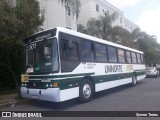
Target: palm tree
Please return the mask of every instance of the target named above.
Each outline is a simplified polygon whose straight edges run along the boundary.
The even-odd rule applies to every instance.
[[[77,32],[79,32],[87,34],[88,32],[87,28],[83,25],[81,24],[77,24]]]
[[[133,41],[137,42],[137,41],[145,36],[143,36],[144,34],[145,33],[141,32],[140,28],[137,28],[133,30],[131,34],[132,34]]]
[[[112,27],[112,22],[115,21],[116,17],[117,19],[117,13],[112,13],[114,14],[110,15],[106,12],[104,12],[104,16],[100,16],[98,19],[92,18],[87,22],[88,35],[89,33],[90,35],[98,37],[106,40],[110,37],[109,32],[109,31]]]
[[[71,6],[72,14],[74,16],[75,16],[75,14],[77,19],[80,12],[81,3],[80,0],[59,0],[57,1],[61,2],[62,5],[67,5]]]
[[[132,41],[132,37],[131,33],[127,30],[119,26],[114,26],[109,32],[111,35],[112,41],[116,43],[122,44],[122,45],[134,48],[135,46],[134,42]]]

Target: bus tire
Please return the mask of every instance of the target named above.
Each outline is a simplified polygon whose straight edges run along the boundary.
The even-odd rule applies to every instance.
[[[136,86],[137,82],[136,74],[133,74],[132,77],[132,86]]]
[[[92,99],[94,91],[94,86],[91,80],[87,79],[84,79],[80,85],[79,92],[79,98],[81,102],[88,102]]]

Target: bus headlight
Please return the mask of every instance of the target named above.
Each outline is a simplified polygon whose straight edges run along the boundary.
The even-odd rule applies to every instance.
[[[50,85],[46,84],[46,88],[47,87]]]
[[[25,83],[20,84],[23,86],[21,87],[26,87],[28,85]]]

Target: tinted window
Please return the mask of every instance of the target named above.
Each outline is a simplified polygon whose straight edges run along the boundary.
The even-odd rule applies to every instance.
[[[96,4],[96,11],[99,12],[99,5]]]
[[[143,55],[141,55],[141,63],[144,63]]]
[[[108,47],[108,57],[110,58],[108,58],[110,62],[117,62],[117,57],[116,48],[112,47]]]
[[[99,44],[95,44],[96,58],[97,61],[100,62],[107,62],[107,55],[106,46]]]
[[[128,50],[126,53],[126,59],[128,63],[131,63],[131,54]]]
[[[136,55],[137,54],[132,52],[131,54],[132,56],[132,63],[137,63]]]
[[[120,49],[118,49],[118,58],[119,62],[124,63],[125,63],[125,57],[124,50]]]
[[[26,53],[27,51],[26,56],[27,54],[27,61],[28,59],[27,64],[32,65],[34,64],[34,50],[27,50]]]
[[[82,60],[85,61],[89,61],[87,62],[92,61],[93,63],[94,59],[94,54],[93,47],[93,43],[89,41],[83,40],[82,43]]]
[[[78,44],[76,42],[72,42],[70,47],[69,45],[69,41],[67,40],[62,40],[61,43],[61,48],[62,54],[61,52],[62,56],[62,59],[65,60],[78,60]]]
[[[141,63],[141,61],[140,54],[137,54],[137,62],[140,63]]]

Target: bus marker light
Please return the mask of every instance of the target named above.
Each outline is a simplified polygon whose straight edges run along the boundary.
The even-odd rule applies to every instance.
[[[53,87],[58,87],[58,83],[56,81],[54,84],[53,82]]]
[[[46,84],[46,87],[48,87],[48,84]]]

